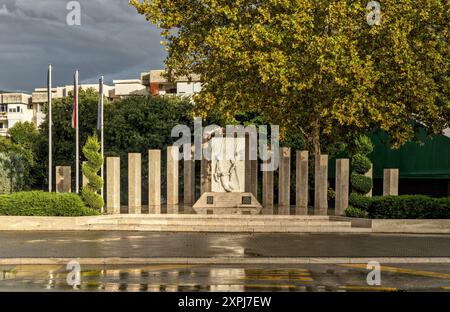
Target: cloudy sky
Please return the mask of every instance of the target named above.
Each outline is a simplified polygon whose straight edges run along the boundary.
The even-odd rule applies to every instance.
[[[98,81],[98,76],[103,73],[107,82],[117,79],[128,79],[139,78],[140,72],[163,67],[165,53],[160,43],[161,39],[158,30],[128,5],[128,0],[79,0],[81,8],[81,26],[67,26],[67,16],[71,11],[66,8],[70,1],[62,0],[0,0],[0,90],[29,92],[38,87],[46,87],[46,73],[48,64],[53,64],[53,85],[64,85],[72,83],[73,70],[80,69],[80,82],[87,83]]]

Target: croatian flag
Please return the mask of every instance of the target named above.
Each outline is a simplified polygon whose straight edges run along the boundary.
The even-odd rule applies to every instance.
[[[73,106],[72,123],[72,128],[75,129],[77,128],[77,118],[78,100],[78,71],[76,71],[74,77],[74,102]]]

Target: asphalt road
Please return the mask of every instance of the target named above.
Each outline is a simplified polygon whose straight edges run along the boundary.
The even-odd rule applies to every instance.
[[[196,291],[283,291],[306,292],[335,291],[339,292],[370,291],[450,291],[450,265],[433,265],[429,264],[403,265],[393,265],[381,266],[380,279],[380,284],[371,286],[367,282],[367,276],[370,271],[363,265],[308,265],[282,266],[278,265],[226,266],[168,265],[124,266],[82,266],[78,285],[69,285],[66,278],[70,272],[64,265],[44,265],[6,266],[0,267],[0,291],[127,291],[136,292],[140,291],[161,292]]]
[[[138,258],[179,257],[331,257],[450,257],[450,235],[395,235],[373,234],[238,234],[204,233],[159,233],[137,232],[93,232],[81,231],[79,232],[0,232],[0,258],[72,258],[76,257],[87,258],[119,257]]]

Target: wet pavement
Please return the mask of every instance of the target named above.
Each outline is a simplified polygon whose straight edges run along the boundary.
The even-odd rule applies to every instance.
[[[356,234],[246,234],[222,233],[170,233],[81,231],[83,232],[0,232],[0,258],[103,258],[110,257],[147,258],[170,257],[287,257],[450,257],[450,235]]]
[[[66,282],[69,272],[64,265],[37,265],[0,266],[0,291],[125,291],[138,292],[142,291],[159,292],[198,291],[202,292],[215,291],[266,291],[319,292],[323,291],[336,292],[371,291],[450,291],[450,265],[433,265],[429,264],[411,265],[390,265],[381,267],[381,283],[377,286],[369,286],[367,282],[368,271],[365,265],[310,265],[282,266],[278,265],[226,266],[176,265],[120,266],[81,266],[80,285],[71,286]]]

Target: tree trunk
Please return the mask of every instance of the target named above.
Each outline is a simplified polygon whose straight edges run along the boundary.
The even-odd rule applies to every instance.
[[[312,130],[311,137],[312,155],[313,153],[314,159],[321,155],[320,136],[320,129],[319,125],[316,124]]]

